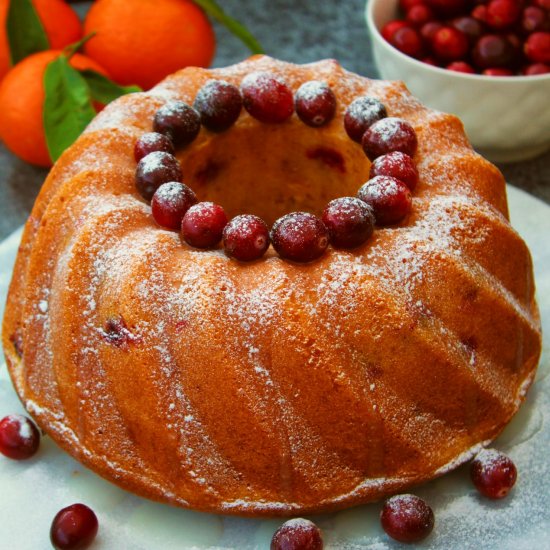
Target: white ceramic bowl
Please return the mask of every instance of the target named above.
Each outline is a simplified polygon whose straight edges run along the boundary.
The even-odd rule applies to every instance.
[[[470,141],[480,153],[495,162],[512,162],[534,157],[550,148],[550,74],[535,76],[493,77],[465,74],[446,70],[426,64],[405,55],[386,42],[379,30],[388,22],[397,17],[398,0],[366,0],[366,19],[371,38],[375,62],[383,79],[404,81],[411,93],[428,107],[457,115],[463,122]]]

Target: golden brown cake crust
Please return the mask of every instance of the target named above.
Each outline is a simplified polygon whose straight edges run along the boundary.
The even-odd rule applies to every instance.
[[[156,500],[207,511],[247,515],[290,515],[332,510],[373,500],[434,477],[468,459],[480,446],[495,438],[518,408],[534,376],[541,344],[530,255],[524,243],[508,223],[504,180],[496,168],[473,152],[457,118],[425,109],[400,83],[368,80],[345,71],[334,60],[299,66],[261,56],[225,69],[184,69],[147,93],[125,96],[107,107],[56,164],[45,183],[26,226],[11,285],[3,328],[3,343],[12,380],[27,410],[59,445],[101,475],[134,492]],[[346,138],[341,115],[352,99],[365,94],[380,98],[391,115],[407,119],[416,129],[420,146],[415,158],[421,176],[410,216],[398,226],[378,230],[365,246],[350,252],[331,249],[319,260],[305,266],[282,260],[270,250],[263,260],[244,265],[227,258],[220,249],[203,253],[181,244],[177,234],[158,228],[134,186],[133,146],[140,134],[151,129],[154,112],[172,98],[192,103],[198,89],[210,78],[222,78],[237,85],[253,70],[270,70],[284,77],[295,91],[307,79],[326,80],[336,93],[339,109],[333,122],[321,129],[306,128],[295,116],[277,127],[262,124],[243,112],[234,128],[219,136],[202,129],[197,142],[177,155],[200,198],[226,197],[229,212],[238,213],[255,187],[262,187],[253,208],[268,220],[286,209],[313,208],[334,197],[352,193],[367,179],[369,164],[358,145]],[[328,166],[307,152],[328,146],[345,160],[343,167]],[[115,346],[105,335],[109,323],[119,323],[126,337]],[[310,174],[307,190],[301,181]]]

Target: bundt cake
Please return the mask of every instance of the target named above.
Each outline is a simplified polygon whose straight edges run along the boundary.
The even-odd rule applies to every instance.
[[[148,92],[128,95],[107,106],[54,166],[40,193],[25,229],[11,284],[3,328],[3,342],[11,377],[21,400],[43,430],[70,454],[109,480],[148,498],[199,510],[244,515],[292,515],[332,510],[374,500],[439,475],[463,462],[496,437],[517,410],[535,374],[541,342],[530,255],[526,245],[509,224],[504,181],[498,170],[471,149],[458,118],[424,108],[401,83],[370,80],[343,70],[334,60],[299,66],[265,57],[256,57],[224,69],[186,68]],[[400,221],[377,218],[376,200],[383,212],[385,194],[363,188],[381,151],[364,142],[372,127],[357,129],[351,103],[365,96],[369,114],[388,119],[379,146],[401,120],[415,142],[407,152],[419,173],[417,185],[387,187],[402,194]],[[156,223],[149,200],[160,184],[152,175],[170,156],[173,170],[164,180],[180,179],[197,195],[184,237]],[[219,221],[223,212],[227,219],[250,213],[249,234],[261,234],[259,260],[224,252],[224,247],[193,238],[204,215]],[[365,236],[346,247],[319,221],[326,204],[340,197],[355,197],[360,186]],[[243,94],[244,109],[209,118],[208,100],[197,106],[197,96],[213,79]],[[310,91],[328,97],[312,117],[306,100],[299,117],[287,98],[311,80]],[[252,75],[261,92],[263,77],[277,82],[276,101],[257,101],[245,92]],[[140,137],[154,130],[170,138],[136,163],[149,144]],[[169,127],[174,104],[186,116],[187,134]],[[295,235],[316,237],[314,252],[291,247]],[[228,243],[240,233],[233,227],[224,233]],[[257,219],[272,229],[270,244]],[[175,144],[176,163],[168,150]]]

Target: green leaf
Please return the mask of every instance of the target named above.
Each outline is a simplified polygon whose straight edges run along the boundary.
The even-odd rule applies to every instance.
[[[215,0],[192,0],[198,5],[209,15],[225,26],[234,34],[250,49],[252,53],[264,53],[262,46],[244,25],[227,15],[217,3]]]
[[[43,113],[43,119],[48,150],[52,161],[55,162],[67,147],[73,143],[86,127],[96,114],[91,103],[91,93],[85,79],[77,70],[70,66],[69,61],[63,54],[48,64],[44,76],[45,98]]]
[[[123,95],[143,91],[137,86],[120,86],[110,80],[106,77],[99,73],[90,69],[79,71],[84,78],[90,90],[93,100],[97,101],[103,104],[107,104],[117,98]]]
[[[12,65],[14,65],[30,54],[49,49],[50,47],[49,41],[41,21],[31,1],[32,0],[10,0],[6,21],[6,28],[10,53],[10,58]]]

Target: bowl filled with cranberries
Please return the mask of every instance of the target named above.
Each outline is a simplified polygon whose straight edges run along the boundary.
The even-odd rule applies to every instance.
[[[550,0],[366,0],[366,18],[372,42],[374,58],[382,78],[404,81],[413,94],[429,107],[457,115],[462,121],[471,142],[480,153],[495,162],[513,162],[534,157],[550,148],[550,110],[547,105],[550,94]]]

